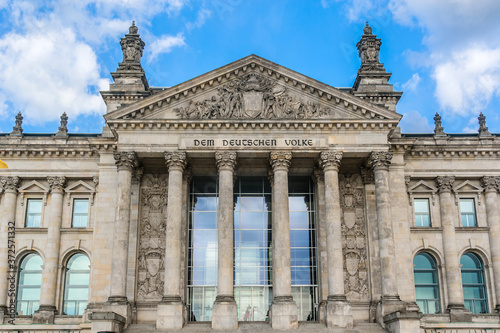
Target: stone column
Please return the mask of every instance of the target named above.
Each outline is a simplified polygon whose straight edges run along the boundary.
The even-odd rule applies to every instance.
[[[0,223],[0,241],[2,245],[0,247],[0,323],[3,323],[4,314],[7,314],[9,304],[7,302],[9,283],[9,271],[13,271],[15,269],[9,264],[8,257],[8,239],[9,231],[13,231],[8,226],[12,227],[15,222],[16,208],[18,187],[20,184],[20,178],[15,176],[14,177],[8,176],[10,177],[0,177],[0,195],[3,189],[3,205],[1,206]]]
[[[226,151],[215,153],[216,162],[219,174],[219,197],[218,220],[218,256],[217,295],[213,306],[212,325],[212,329],[216,329],[233,330],[238,328],[238,321],[237,306],[233,294],[234,278],[233,270],[234,264],[233,258],[234,240],[234,209],[233,186],[233,179],[237,156],[235,152]]]
[[[185,223],[182,219],[182,195],[183,173],[186,166],[186,161],[187,157],[185,152],[165,152],[165,158],[169,173],[168,178],[167,210],[165,258],[164,263],[165,267],[164,290],[164,296],[158,306],[156,326],[157,330],[181,329],[186,319],[187,311],[180,295],[181,265],[182,261],[181,254],[182,241],[181,243],[182,228]]]
[[[448,303],[447,310],[450,315],[450,321],[454,322],[458,321],[462,322],[467,321],[471,321],[471,314],[465,309],[464,305],[460,266],[456,244],[455,228],[454,221],[456,217],[452,195],[452,190],[455,177],[451,176],[440,176],[435,179],[439,190],[440,214],[441,218],[444,255],[446,274],[446,282],[448,294]]]
[[[273,237],[272,244],[273,248],[272,250],[274,283],[273,288],[273,302],[271,308],[271,316],[270,320],[273,329],[278,329],[285,330],[298,328],[298,321],[297,306],[292,297],[291,292],[291,271],[290,248],[290,238],[288,184],[288,171],[291,163],[292,153],[288,152],[271,152],[270,161],[274,173],[273,188],[273,210],[272,233]]]
[[[326,306],[327,298],[329,293],[328,288],[328,275],[327,252],[326,225],[325,216],[326,205],[325,198],[325,180],[323,171],[319,168],[315,168],[313,171],[313,179],[316,185],[316,192],[317,208],[316,212],[317,228],[318,251],[317,251],[319,259],[319,293],[318,320],[322,323],[326,323]]]
[[[138,167],[138,161],[135,152],[114,152],[114,158],[118,170],[115,218],[113,237],[113,247],[111,272],[110,295],[107,302],[126,304],[128,301],[126,294],[128,259],[131,196],[132,171]]]
[[[489,239],[494,280],[494,284],[496,292],[495,307],[496,311],[500,313],[500,233],[500,211],[498,207],[499,206],[498,193],[500,182],[500,177],[485,176],[481,180],[485,190],[486,210],[487,220],[489,228]]]
[[[60,240],[60,230],[62,222],[62,218],[64,191],[64,186],[67,178],[63,177],[46,177],[51,189],[49,221],[45,253],[45,258],[43,267],[41,291],[40,296],[40,304],[39,308],[33,315],[33,323],[37,323],[50,324],[54,323],[54,317],[57,312],[56,305],[57,279],[59,262]]]
[[[320,164],[323,170],[325,179],[326,225],[327,249],[328,275],[328,296],[326,310],[326,321],[328,328],[332,327],[353,328],[352,310],[350,305],[345,296],[344,279],[344,271],[342,243],[342,236],[341,213],[338,173],[342,157],[342,152],[329,151],[320,153]]]
[[[391,215],[389,183],[388,181],[389,177],[388,169],[393,155],[392,151],[375,151],[371,153],[369,163],[373,169],[374,173],[378,231],[378,239],[379,243],[382,292],[381,300],[377,307],[377,321],[384,326],[384,321],[383,317],[388,314],[405,309],[404,303],[399,299],[397,284],[397,275],[395,261],[395,250],[393,236],[392,219]]]

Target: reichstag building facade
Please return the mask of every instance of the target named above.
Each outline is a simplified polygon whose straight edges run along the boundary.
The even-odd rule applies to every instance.
[[[254,55],[244,58],[170,88],[150,88],[140,61],[145,46],[134,23],[120,43],[123,55],[108,91],[101,92],[107,110],[103,132],[95,135],[67,134],[68,117],[63,113],[58,133],[47,135],[22,133],[23,116],[18,113],[12,133],[0,134],[0,158],[9,168],[0,170],[1,225],[0,270],[0,332],[209,332],[269,332],[278,330],[312,332],[500,332],[500,162],[500,138],[487,130],[485,117],[480,114],[478,134],[447,134],[437,113],[434,133],[414,135],[400,133],[397,104],[403,93],[394,91],[389,74],[379,60],[381,42],[367,24],[357,45],[361,64],[352,88],[335,88]]]

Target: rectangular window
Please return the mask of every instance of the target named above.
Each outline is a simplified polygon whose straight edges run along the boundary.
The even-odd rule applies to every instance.
[[[430,213],[429,204],[429,200],[427,199],[414,199],[415,219],[417,228],[418,227],[430,227],[431,225]]]
[[[87,226],[88,218],[89,200],[87,199],[74,199],[73,202],[72,228],[86,228]]]
[[[476,219],[475,204],[474,199],[460,199],[460,210],[462,222],[463,227],[475,227],[477,226]]]
[[[41,223],[42,208],[43,204],[43,200],[41,199],[27,199],[26,221],[25,226],[31,228],[39,228]]]

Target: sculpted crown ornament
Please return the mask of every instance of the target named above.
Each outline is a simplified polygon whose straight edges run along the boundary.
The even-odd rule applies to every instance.
[[[369,163],[374,170],[380,168],[382,168],[387,169],[389,166],[391,162],[393,156],[393,152],[391,151],[375,151],[371,153]]]
[[[219,152],[215,152],[215,157],[218,170],[227,169],[234,170],[237,164],[236,160],[237,156],[236,152],[227,151],[221,152],[217,151]]]
[[[454,181],[455,181],[455,177],[453,176],[439,176],[437,177],[436,178],[436,183],[439,189],[439,192],[448,192],[452,190]]]
[[[165,152],[165,156],[166,164],[169,170],[174,169],[179,169],[183,172],[187,164],[187,156],[185,152]]]
[[[481,178],[481,182],[486,192],[487,191],[498,191],[499,189],[500,181],[500,177],[490,176],[483,176],[485,177]]]
[[[115,164],[117,165],[118,169],[126,168],[132,171],[139,166],[139,164],[136,153],[134,152],[116,152],[115,150],[114,154]]]
[[[288,170],[291,164],[292,152],[279,151],[277,152],[271,152],[270,155],[270,162],[273,169],[273,171],[275,171],[282,168]]]
[[[140,37],[138,33],[138,29],[134,21],[129,29],[129,34],[125,34],[125,38],[121,38],[120,44],[122,49],[123,55],[123,61],[119,65],[118,71],[122,70],[138,70],[142,71],[141,60],[142,55],[145,44]]]
[[[360,71],[381,71],[385,72],[383,65],[379,61],[379,55],[381,43],[381,39],[376,38],[376,35],[372,34],[372,29],[366,21],[366,25],[363,30],[364,34],[363,33],[361,40],[357,44],[358,53],[361,60],[361,66]]]
[[[0,177],[0,189],[2,189],[5,191],[16,191],[20,184],[20,178],[16,176],[12,177]]]
[[[323,170],[327,170],[328,169],[333,168],[338,171],[339,167],[340,167],[341,161],[343,154],[342,152],[330,151],[324,151],[326,152],[321,152],[319,161],[321,166]]]
[[[66,177],[62,176],[50,176],[46,178],[50,186],[52,192],[62,192],[65,184],[66,182]]]

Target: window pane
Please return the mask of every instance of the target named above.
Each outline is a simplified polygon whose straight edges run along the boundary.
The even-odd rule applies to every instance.
[[[18,314],[31,315],[38,309],[40,296],[42,277],[42,269],[43,261],[39,255],[33,253],[25,256],[21,261],[18,278],[17,299],[16,310]]]
[[[29,199],[27,200],[26,221],[26,227],[40,227],[41,221],[41,217],[43,204],[43,200],[41,199]]]
[[[429,200],[427,199],[416,199],[414,200],[415,208],[415,212],[418,213],[429,213]]]
[[[68,261],[65,280],[64,300],[64,304],[63,308],[64,314],[71,315],[82,315],[87,305],[89,290],[90,266],[90,261],[86,255],[79,253],[72,256]]]
[[[414,266],[414,270],[415,292],[418,306],[423,313],[440,313],[440,298],[438,281],[436,263],[433,257],[427,253],[421,253],[416,255],[413,262]]]
[[[473,253],[465,253],[461,258],[460,262],[462,266],[462,278],[464,299],[466,307],[473,313],[488,313],[487,304],[487,300],[486,287],[484,283],[484,274],[482,262],[478,256]]]
[[[29,213],[36,214],[36,213],[41,214],[42,210],[43,200],[41,199],[28,199],[28,207],[27,209]]]
[[[81,213],[86,214],[88,211],[88,199],[74,199],[74,204],[73,209],[75,213]]]
[[[460,199],[460,209],[462,213],[473,213],[475,212],[474,205],[474,199]]]
[[[194,212],[194,228],[197,229],[216,229],[217,227],[217,212]]]

